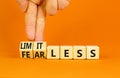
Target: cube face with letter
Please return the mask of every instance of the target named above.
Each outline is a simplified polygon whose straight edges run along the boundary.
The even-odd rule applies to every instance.
[[[87,55],[86,50],[86,46],[73,46],[73,53],[74,51],[73,55],[74,59],[86,59],[86,53]]]
[[[46,46],[47,46],[46,42],[34,42],[33,52],[34,58],[46,58]]]
[[[59,46],[48,46],[47,49],[47,59],[59,59],[59,54],[60,50]]]
[[[20,50],[19,48],[20,52],[20,57],[23,58],[33,58],[33,50],[32,52],[33,48],[33,42],[20,42]]]
[[[71,46],[60,46],[60,59],[73,59],[73,49],[72,51],[73,47]]]
[[[87,46],[87,59],[99,59],[99,47],[97,46]]]

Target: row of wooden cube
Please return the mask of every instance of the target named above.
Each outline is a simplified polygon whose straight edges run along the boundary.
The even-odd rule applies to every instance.
[[[82,46],[78,45],[72,46],[57,46],[51,45],[47,46],[46,42],[21,42],[20,45],[20,57],[23,58],[40,58],[55,59],[99,59],[99,47],[97,46]]]

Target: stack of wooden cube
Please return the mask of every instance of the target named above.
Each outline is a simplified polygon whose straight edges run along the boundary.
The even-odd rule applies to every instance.
[[[27,42],[20,42],[20,57],[23,58],[40,58],[44,59],[42,58],[49,59],[99,59],[99,47],[97,46],[93,46],[87,45],[89,46],[76,45],[72,46],[68,45],[70,46],[64,45],[59,46],[55,45],[49,45],[47,46],[46,42],[33,42],[27,41],[29,42],[25,41]]]

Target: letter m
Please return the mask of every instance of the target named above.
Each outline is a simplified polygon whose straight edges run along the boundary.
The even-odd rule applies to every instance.
[[[32,43],[24,43],[24,44],[26,47],[26,49],[31,49],[32,47]]]

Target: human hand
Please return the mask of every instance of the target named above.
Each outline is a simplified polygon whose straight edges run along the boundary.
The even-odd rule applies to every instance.
[[[18,2],[20,6],[24,13],[25,11],[26,15],[25,17],[26,27],[26,33],[29,40],[42,41],[43,41],[43,37],[44,29],[45,21],[46,13],[50,15],[55,15],[57,12],[57,10],[60,10],[65,8],[69,4],[70,0],[17,0],[17,2]]]

